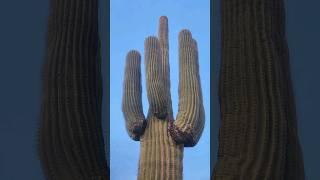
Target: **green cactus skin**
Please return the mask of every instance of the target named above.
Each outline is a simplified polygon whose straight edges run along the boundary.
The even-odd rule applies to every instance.
[[[127,54],[123,92],[122,107],[128,133],[133,140],[140,140],[140,155],[138,175],[138,180],[180,180],[184,177],[182,173],[183,167],[183,153],[184,147],[191,147],[196,145],[203,131],[205,119],[203,106],[199,73],[198,54],[197,45],[191,34],[188,30],[182,30],[179,35],[179,112],[175,121],[173,117],[170,90],[169,46],[168,43],[168,18],[163,15],[160,19],[159,33],[157,37],[148,37],[145,41],[145,64],[147,93],[149,104],[149,110],[146,118],[143,113],[141,94],[142,94],[141,79],[141,70],[140,65],[141,61],[141,57],[138,51],[132,50]]]
[[[39,132],[39,154],[41,162],[46,179],[53,180],[98,180],[107,179],[107,170],[101,124],[101,107],[102,89],[98,29],[98,0],[51,0],[51,11],[49,16],[46,59],[44,66],[43,76],[43,93],[41,121]]]
[[[222,61],[220,73],[219,92],[221,111],[221,126],[219,132],[219,141],[218,160],[214,172],[214,180],[304,180],[303,158],[298,138],[293,94],[291,84],[289,66],[289,56],[285,32],[285,12],[283,0],[222,0]]]

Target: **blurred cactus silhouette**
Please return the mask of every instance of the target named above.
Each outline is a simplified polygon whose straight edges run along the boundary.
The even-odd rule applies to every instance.
[[[168,21],[167,17],[161,16],[158,37],[148,37],[145,41],[145,63],[147,95],[149,103],[148,115],[144,117],[142,103],[141,70],[140,65],[141,61],[141,57],[138,51],[133,50],[127,53],[123,91],[122,108],[125,119],[126,128],[129,135],[133,140],[140,141],[140,154],[138,180],[160,180],[165,179],[182,180],[183,158],[183,151],[184,147],[191,147],[196,145],[202,133],[204,126],[204,112],[199,74],[198,55],[197,44],[188,30],[182,30],[179,35],[179,111],[175,121],[173,117],[170,90],[169,48],[168,39]]]
[[[294,100],[290,76],[289,54],[285,31],[285,12],[283,0],[263,0],[259,1],[253,0],[243,1],[231,0],[222,2],[222,60],[220,74],[219,94],[221,109],[221,126],[219,132],[219,141],[218,160],[214,172],[214,180],[304,180],[304,169],[302,153],[297,133],[297,126]]]
[[[101,124],[101,108],[102,88],[98,28],[98,0],[51,0],[48,26],[46,58],[43,71],[43,91],[41,120],[39,132],[39,154],[42,166],[46,179],[53,180],[105,180],[109,178],[105,156],[105,152]]]

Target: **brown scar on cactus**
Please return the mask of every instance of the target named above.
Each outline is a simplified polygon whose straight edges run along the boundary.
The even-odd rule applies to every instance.
[[[161,16],[159,22],[158,37],[152,36],[146,37],[144,45],[145,51],[144,58],[147,94],[149,105],[149,109],[146,118],[143,113],[142,101],[141,72],[140,64],[141,62],[141,56],[138,51],[134,50],[128,53],[126,59],[122,104],[122,109],[128,134],[133,140],[140,140],[140,154],[138,180],[163,179],[167,179],[182,180],[183,147],[192,147],[196,145],[201,136],[204,126],[205,119],[200,80],[198,58],[198,52],[196,40],[192,38],[192,33],[188,30],[182,30],[179,34],[179,111],[176,120],[173,118],[170,88],[169,46],[168,39],[168,18],[165,16]]]

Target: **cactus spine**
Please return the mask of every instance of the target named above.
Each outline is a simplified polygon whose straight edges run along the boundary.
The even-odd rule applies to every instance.
[[[219,93],[221,105],[221,125],[219,133],[219,142],[218,161],[215,168],[214,180],[304,180],[304,172],[302,154],[298,139],[293,94],[290,79],[288,50],[285,32],[284,0],[223,0],[222,5],[222,61],[220,73]]]
[[[43,87],[42,114],[39,135],[39,151],[41,162],[46,178],[52,180],[101,180],[107,178],[107,171],[101,125],[101,104],[102,92],[99,48],[98,25],[98,0],[51,0],[51,11],[49,16],[46,59],[43,74]]]
[[[122,108],[126,124],[126,128],[130,137],[134,140],[140,141],[140,154],[138,180],[162,180],[166,179],[175,180],[181,180],[183,167],[182,163],[183,157],[183,148],[195,146],[201,136],[204,126],[204,112],[199,74],[198,55],[197,44],[188,30],[182,30],[179,35],[179,112],[175,121],[173,117],[170,90],[169,48],[168,39],[168,21],[167,17],[161,16],[160,21],[159,32],[158,37],[148,37],[145,41],[145,64],[147,93],[149,104],[149,110],[146,118],[143,113],[141,96],[142,92],[141,81],[141,70],[140,65],[141,61],[141,57],[138,51],[132,50],[127,54],[125,71]]]

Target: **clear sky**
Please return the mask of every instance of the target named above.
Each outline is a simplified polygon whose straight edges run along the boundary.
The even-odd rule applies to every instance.
[[[131,49],[135,49],[139,50],[143,58],[144,48],[144,39],[148,36],[157,34],[159,17],[163,15],[167,16],[169,20],[169,40],[170,54],[171,88],[174,115],[176,116],[178,107],[178,75],[179,71],[178,62],[178,34],[180,30],[186,28],[190,30],[193,36],[198,42],[200,71],[206,119],[205,129],[199,142],[194,148],[185,148],[184,159],[184,180],[208,180],[210,176],[210,0],[204,0],[200,1],[192,0],[164,0],[160,1],[154,0],[111,0],[110,9],[111,20],[110,25],[111,31],[110,38],[110,84],[110,144],[111,180],[132,180],[136,179],[138,167],[139,152],[140,148],[139,143],[130,139],[125,129],[124,119],[121,110],[122,88],[126,53]],[[142,63],[143,108],[146,115],[148,108],[148,103],[146,95],[144,68]]]

